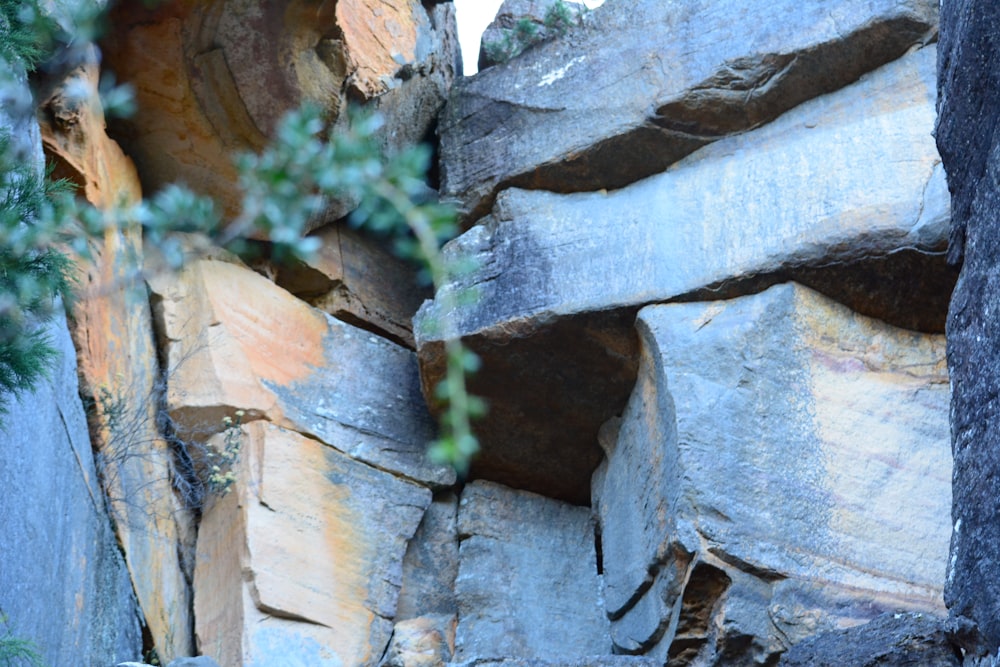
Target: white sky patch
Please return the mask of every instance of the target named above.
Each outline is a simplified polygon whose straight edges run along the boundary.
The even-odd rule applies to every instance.
[[[503,0],[454,0],[457,17],[460,47],[462,51],[464,70],[466,76],[476,73],[478,69],[478,60],[481,36],[500,8]],[[584,4],[591,8],[595,8],[601,5],[606,0],[584,0]]]

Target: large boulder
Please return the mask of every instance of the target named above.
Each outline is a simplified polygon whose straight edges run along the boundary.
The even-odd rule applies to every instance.
[[[455,481],[453,469],[428,462],[425,445],[434,437],[435,425],[421,396],[415,355],[408,349],[314,309],[262,276],[238,264],[215,260],[200,260],[187,265],[179,275],[158,274],[150,281],[167,370],[166,408],[183,437],[203,436],[222,429],[224,419],[243,409],[247,420],[263,418],[316,438],[353,457],[429,485],[446,486]]]
[[[486,214],[499,191],[512,186],[565,192],[618,188],[661,171],[684,156],[718,138],[762,125],[802,102],[849,84],[860,76],[903,55],[911,47],[934,37],[938,4],[933,0],[841,0],[805,3],[795,0],[764,3],[703,2],[691,3],[639,0],[632,2],[608,2],[566,36],[540,45],[509,62],[457,82],[441,123],[443,194],[458,201],[471,220]]]
[[[465,487],[459,506],[458,530],[461,541],[458,577],[455,584],[459,618],[456,636],[456,662],[473,664],[510,659],[550,661],[556,664],[570,663],[588,656],[611,655],[607,621],[601,600],[593,526],[589,510],[489,482],[475,481]]]
[[[114,127],[128,152],[136,161],[147,190],[154,191],[171,182],[184,182],[200,193],[212,195],[229,216],[240,210],[233,153],[263,148],[280,117],[308,100],[320,105],[334,121],[351,101],[364,102],[387,119],[379,139],[386,150],[396,150],[422,141],[433,126],[457,71],[458,47],[452,3],[421,4],[418,0],[346,0],[319,4],[306,0],[260,3],[243,0],[186,0],[167,4],[120,3],[109,16],[114,28],[103,42],[107,64],[123,79],[135,85],[139,113]],[[351,210],[356,202],[346,200],[333,203],[328,215],[333,220]]]
[[[430,490],[359,462],[315,440],[261,421],[242,426],[240,463],[233,492],[216,499],[207,508],[200,528],[195,576],[195,619],[200,652],[217,660],[221,666],[300,664],[318,667],[358,666],[375,667],[390,639],[402,574],[402,561],[408,538],[412,537],[431,498]]]
[[[484,452],[473,468],[478,475],[545,494],[585,503],[590,474],[600,457],[594,437],[601,423],[621,411],[634,380],[635,343],[631,333],[634,314],[643,304],[673,300],[714,299],[755,291],[781,279],[799,278],[867,314],[911,328],[940,331],[953,278],[947,273],[943,256],[949,210],[943,171],[932,139],[935,93],[935,48],[931,46],[916,51],[837,92],[805,103],[758,130],[720,140],[692,155],[665,172],[617,191],[567,195],[515,189],[502,192],[490,216],[446,247],[449,256],[476,264],[477,269],[447,285],[418,315],[418,322],[447,318],[485,361],[472,389],[487,398],[492,410],[479,427]],[[439,332],[418,326],[418,346],[427,391],[441,378],[444,366]]]
[[[594,480],[595,509],[600,520],[606,604],[617,649],[702,664],[764,664],[796,642],[815,633],[865,622],[883,611],[907,610],[940,613],[949,537],[950,455],[948,440],[948,385],[942,336],[905,331],[859,315],[806,288],[792,283],[776,286],[760,294],[721,302],[660,305],[643,308],[637,321],[643,350],[638,382],[619,426],[609,425],[601,436],[609,454]]]
[[[1000,321],[996,314],[995,298],[1000,291],[1000,190],[997,186],[997,152],[1000,148],[1000,136],[996,132],[1000,102],[1000,55],[995,46],[1000,24],[1000,5],[986,0],[946,1],[941,4],[942,21],[939,114],[936,136],[948,177],[954,213],[950,251],[952,261],[963,261],[948,317],[948,359],[953,389],[952,408],[952,438],[955,463],[952,548],[945,598],[953,616],[966,618],[979,625],[979,634],[966,632],[964,646],[970,654],[989,653],[995,656],[1000,646],[1000,575],[996,554],[1000,551],[1000,524],[996,520],[996,498],[1000,496],[1000,361]]]

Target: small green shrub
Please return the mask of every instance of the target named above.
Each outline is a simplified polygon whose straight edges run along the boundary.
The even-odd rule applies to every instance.
[[[35,642],[12,634],[6,626],[0,634],[0,667],[45,667],[45,663],[41,656],[39,647]],[[0,624],[7,626],[8,622],[6,615],[0,613]]]
[[[501,39],[484,42],[483,47],[488,58],[495,63],[505,63],[519,55],[532,46],[554,38],[564,36],[570,28],[583,22],[587,9],[584,4],[573,8],[563,0],[557,0],[546,12],[541,24],[527,17],[519,19],[513,28],[501,29]]]

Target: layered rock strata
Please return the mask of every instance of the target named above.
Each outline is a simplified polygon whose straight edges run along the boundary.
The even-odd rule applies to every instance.
[[[442,297],[422,309],[417,320],[451,318],[468,344],[484,358],[483,372],[474,379],[474,390],[489,399],[492,413],[480,425],[484,451],[474,467],[478,475],[574,501],[586,502],[589,477],[600,456],[594,437],[601,423],[621,411],[634,379],[636,346],[630,330],[634,314],[644,303],[723,298],[761,289],[777,281],[798,278],[863,312],[908,327],[939,331],[953,278],[944,267],[943,254],[949,210],[943,172],[932,138],[935,91],[935,48],[931,46],[913,52],[837,92],[806,102],[762,128],[712,143],[661,174],[616,191],[564,195],[515,189],[503,191],[490,215],[447,247],[451,257],[474,263],[477,269],[443,288],[454,295],[475,294],[449,313],[441,310]],[[443,370],[440,341],[417,335],[426,390],[435,385]]]
[[[863,74],[904,55],[913,45],[929,41],[936,33],[937,4],[929,0],[880,1],[844,0],[820,3],[665,3],[654,0],[608,3],[565,36],[532,48],[506,66],[490,68],[457,84],[441,123],[443,194],[457,200],[471,220],[487,215],[497,194],[508,187],[518,187],[566,192],[618,188],[659,172],[686,155],[719,138],[765,124],[796,105],[845,86]]]

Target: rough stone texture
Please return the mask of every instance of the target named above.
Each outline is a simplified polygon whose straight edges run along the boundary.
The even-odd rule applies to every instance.
[[[566,195],[513,189],[502,193],[491,216],[447,246],[453,256],[479,263],[477,271],[445,288],[453,293],[472,287],[478,298],[447,315],[485,362],[472,387],[489,401],[491,412],[479,427],[483,450],[473,474],[576,502],[586,502],[589,477],[600,456],[593,438],[601,423],[620,411],[634,380],[632,321],[638,306],[655,301],[722,298],[757,290],[781,278],[799,277],[863,312],[906,326],[939,331],[952,281],[938,252],[943,249],[949,210],[943,171],[930,134],[934,116],[935,49],[931,45],[872,73],[848,88],[803,104],[762,128],[706,146],[666,172],[615,192]],[[417,336],[426,390],[436,384],[444,368],[440,342]],[[442,317],[443,295],[420,311],[417,321]]]
[[[487,214],[498,191],[511,186],[567,192],[619,187],[654,174],[712,140],[762,125],[804,101],[839,88],[904,54],[911,46],[929,39],[936,30],[937,3],[932,0],[843,0],[804,3],[794,0],[765,3],[702,2],[693,3],[640,0],[605,3],[584,25],[557,40],[534,47],[504,66],[493,67],[457,83],[442,119],[442,193],[459,201],[471,220]]]
[[[446,663],[450,663],[454,654],[455,644],[456,616],[452,615],[430,615],[400,621],[395,624],[392,638],[383,660],[379,663],[379,667],[441,667]]]
[[[951,413],[954,460],[953,536],[945,599],[953,617],[970,619],[979,625],[979,634],[967,633],[963,645],[971,656],[985,651],[995,655],[1000,647],[1000,580],[997,576],[996,554],[1000,546],[1000,525],[996,520],[995,500],[1000,492],[1000,403],[997,399],[1000,382],[1000,320],[993,301],[1000,288],[1000,191],[997,187],[999,138],[997,110],[1000,106],[1000,56],[995,45],[1000,26],[1000,5],[984,0],[946,0],[942,5],[939,113],[936,135],[952,194],[953,218],[949,256],[954,262],[964,259],[948,316],[948,361],[953,389]]]
[[[116,124],[116,133],[139,166],[144,186],[152,192],[171,182],[183,181],[202,193],[212,195],[229,215],[238,210],[239,200],[232,157],[235,152],[261,148],[282,115],[307,100],[319,101],[335,119],[350,99],[368,102],[387,117],[381,140],[387,149],[395,150],[422,140],[434,123],[457,71],[458,48],[452,3],[424,7],[417,0],[346,0],[319,4],[306,0],[260,3],[243,0],[186,0],[147,7],[141,3],[119,3],[110,16],[114,27],[103,44],[109,66],[123,79],[135,84],[139,111],[131,120]],[[334,220],[353,208],[353,202],[344,201],[333,204],[329,217]]]
[[[161,659],[191,655],[193,647],[187,548],[194,536],[191,518],[175,497],[170,480],[170,454],[157,429],[158,367],[146,290],[139,277],[143,268],[140,232],[137,228],[110,229],[103,240],[91,242],[92,260],[78,263],[78,301],[73,310],[72,331],[78,350],[83,393],[94,400],[93,429],[98,450],[98,463],[139,602]],[[56,167],[53,175],[74,181],[90,204],[103,209],[137,202],[142,193],[133,164],[105,133],[103,111],[97,94],[99,73],[91,46],[81,65],[49,85],[50,93],[41,103],[38,112],[46,152]]]
[[[846,665],[863,665],[867,667],[958,667],[963,664],[961,656],[949,640],[947,624],[940,619],[929,615],[909,613],[886,613],[861,626],[828,633],[804,641],[791,648],[782,658],[779,665],[783,667],[842,667]]]
[[[177,276],[159,276],[151,281],[154,304],[169,374],[166,405],[175,421],[187,434],[221,431],[222,419],[242,408],[250,419],[261,417],[316,438],[360,460],[428,484],[445,486],[455,481],[452,468],[430,464],[424,452],[436,429],[420,392],[415,354],[378,336],[338,320],[306,304],[249,269],[223,261],[205,260],[191,263]]]
[[[410,542],[403,563],[403,582],[396,615],[397,621],[428,615],[454,616],[457,612],[454,585],[458,570],[459,551],[456,518],[458,503],[456,496],[449,492],[437,497],[426,512],[416,533]]]
[[[36,642],[46,665],[107,665],[141,655],[140,613],[127,569],[119,551],[94,465],[86,419],[77,391],[76,356],[63,318],[58,318],[46,328],[59,356],[50,379],[19,400],[3,397],[7,413],[0,417],[0,477],[4,486],[0,498],[0,612],[6,618],[1,632]]]
[[[195,614],[200,652],[217,660],[224,667],[306,664],[319,667],[376,665],[390,638],[400,584],[404,551],[432,497],[429,490],[341,455],[331,447],[268,423],[257,421],[244,425],[238,479],[233,492],[217,500],[207,509],[200,529],[195,574]]]
[[[608,627],[600,595],[593,527],[589,510],[478,479],[465,487],[459,504],[458,529],[461,541],[459,571],[455,586],[459,609],[456,642],[456,661],[531,659],[569,662],[591,655],[611,654]]]
[[[728,665],[772,659],[789,645],[817,632],[859,623],[889,609],[940,612],[947,550],[950,464],[947,434],[948,378],[945,369],[943,337],[905,331],[859,315],[795,283],[772,287],[764,293],[723,302],[649,306],[639,313],[642,369],[605,467],[595,477],[595,511],[600,521],[606,603],[617,647],[700,664]],[[602,440],[611,443],[614,427],[609,425]]]
[[[322,246],[310,262],[276,266],[275,282],[308,303],[338,318],[388,337],[411,348],[414,344],[411,321],[422,301],[430,296],[430,291],[418,287],[416,270],[364,235],[341,223],[325,227],[312,234],[321,240]]]

